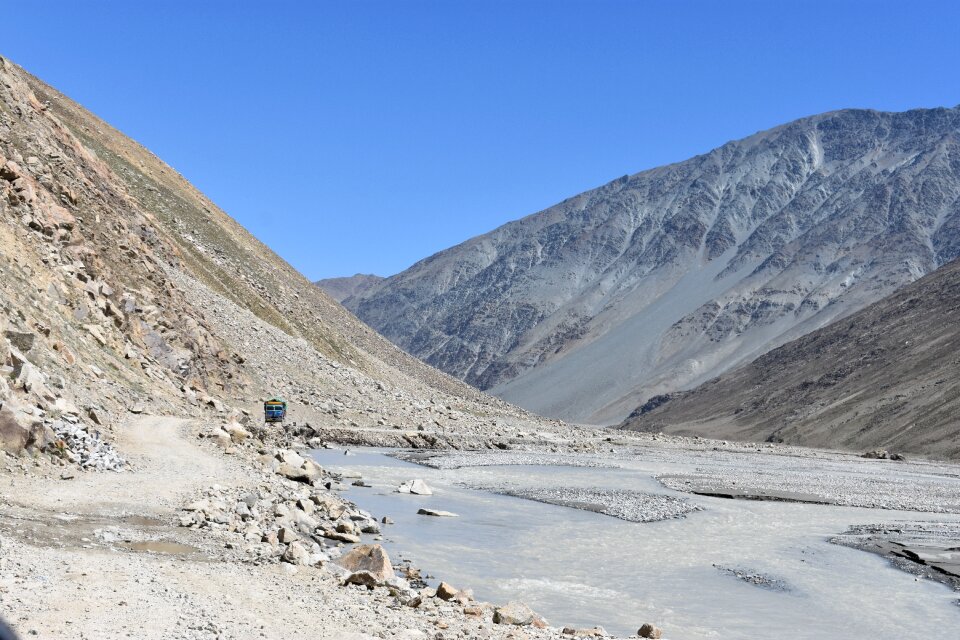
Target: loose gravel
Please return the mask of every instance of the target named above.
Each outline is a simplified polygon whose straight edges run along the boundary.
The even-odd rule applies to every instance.
[[[787,592],[791,590],[784,580],[750,569],[730,567],[714,564],[713,566],[720,572],[752,585],[773,591],[782,592]]]
[[[127,463],[106,440],[102,439],[100,434],[96,430],[92,432],[82,425],[63,420],[55,420],[49,424],[62,445],[62,449],[58,449],[62,456],[86,469],[100,471],[121,471],[125,469]]]
[[[698,505],[692,504],[684,499],[671,496],[635,491],[569,487],[522,489],[501,488],[483,488],[490,492],[561,506],[595,512],[632,522],[653,522],[684,517],[688,514],[703,509]]]
[[[908,464],[889,461],[866,460],[851,456],[835,460],[808,457],[768,456],[749,456],[725,454],[706,464],[701,464],[692,472],[657,476],[661,483],[671,489],[691,493],[757,499],[782,500],[895,510],[950,514],[960,513],[960,482],[955,467],[936,463]]]
[[[461,452],[428,453],[403,451],[389,454],[394,458],[441,470],[447,470],[472,467],[520,465],[586,467],[591,468],[620,468],[617,464],[586,455],[572,455],[522,451],[523,452],[507,451]]]

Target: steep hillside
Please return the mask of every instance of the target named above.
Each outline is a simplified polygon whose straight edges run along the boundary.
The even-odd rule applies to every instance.
[[[324,279],[316,282],[315,284],[325,291],[328,295],[339,302],[341,302],[356,295],[360,295],[385,278],[372,274],[355,274],[355,276]]]
[[[225,415],[237,408],[259,412],[259,402],[268,394],[281,393],[293,401],[293,418],[323,427],[337,426],[425,428],[429,432],[451,424],[479,434],[495,424],[533,421],[533,417],[423,364],[380,337],[264,246],[167,165],[136,143],[7,60],[0,58],[0,324],[6,339],[0,338],[0,399],[8,419],[29,425],[61,415],[107,423],[124,416],[128,410],[177,414],[214,410]]]
[[[621,426],[630,429],[745,440],[783,442],[812,446],[844,447],[851,449],[884,448],[893,451],[910,451],[960,458],[960,261],[955,261],[857,313],[774,350],[746,365],[689,391],[654,399],[633,413]]]
[[[627,176],[432,256],[345,302],[359,317],[409,352],[472,384],[541,414],[594,423],[618,422],[649,397],[693,386],[877,300],[960,255],[960,108],[887,113],[849,109],[802,119],[728,144],[691,160]]]

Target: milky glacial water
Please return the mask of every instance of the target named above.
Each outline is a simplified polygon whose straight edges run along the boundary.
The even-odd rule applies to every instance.
[[[685,469],[666,463],[632,463],[624,469],[523,466],[476,467],[441,471],[399,461],[375,451],[314,451],[317,462],[334,471],[358,470],[373,488],[350,488],[346,496],[378,517],[388,515],[397,523],[384,527],[385,545],[395,561],[401,557],[460,588],[471,587],[479,600],[501,603],[520,599],[557,626],[603,626],[611,633],[630,635],[645,621],[663,627],[665,637],[676,639],[735,638],[823,638],[868,639],[901,637],[957,640],[960,636],[960,594],[932,581],[918,580],[876,555],[828,543],[828,539],[853,524],[912,520],[958,520],[956,516],[792,503],[730,500],[687,495],[664,489],[652,475]],[[460,484],[522,488],[560,486],[609,487],[681,496],[705,508],[682,519],[648,523],[630,523],[609,516],[461,487]],[[773,590],[747,583],[719,570],[716,565],[765,574],[786,584],[786,590]],[[394,493],[398,483],[417,477],[425,479],[435,492],[430,497]],[[455,512],[459,518],[435,518],[415,514],[423,506]]]

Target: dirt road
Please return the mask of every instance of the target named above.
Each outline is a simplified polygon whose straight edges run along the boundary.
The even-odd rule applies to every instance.
[[[353,630],[392,624],[390,612],[375,610],[379,605],[364,602],[323,572],[305,570],[291,576],[289,566],[242,564],[223,559],[223,549],[212,548],[213,542],[175,524],[177,508],[206,487],[216,484],[238,486],[258,480],[242,463],[199,442],[193,424],[174,418],[145,417],[120,428],[115,444],[132,465],[130,473],[77,473],[74,480],[60,480],[58,471],[46,478],[0,468],[0,613],[23,637],[62,638],[284,638],[309,631],[313,637],[345,639]]]

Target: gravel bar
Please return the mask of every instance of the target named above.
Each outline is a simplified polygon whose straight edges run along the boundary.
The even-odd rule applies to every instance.
[[[500,494],[532,500],[549,504],[599,513],[632,522],[653,522],[686,517],[689,513],[702,510],[699,505],[692,504],[684,499],[671,496],[635,491],[568,487],[523,489],[470,487]]]
[[[955,476],[927,473],[913,473],[892,463],[882,466],[859,462],[844,469],[814,461],[771,457],[752,468],[740,465],[725,467],[719,465],[703,466],[691,473],[665,474],[656,477],[667,488],[694,494],[733,498],[787,501],[945,514],[960,514],[960,482]]]
[[[514,465],[558,466],[604,468],[620,468],[620,465],[581,454],[575,455],[532,452],[497,451],[469,452],[440,452],[402,451],[388,454],[394,458],[441,470],[457,469],[467,467],[501,466]]]

